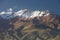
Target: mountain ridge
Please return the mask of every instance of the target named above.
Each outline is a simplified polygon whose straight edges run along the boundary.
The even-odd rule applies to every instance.
[[[48,10],[44,11],[34,10],[35,11],[31,10],[25,9],[17,11],[18,12],[13,12],[12,8],[10,8],[6,11],[4,11],[0,12],[0,17],[4,18],[2,19],[7,19],[17,17],[15,16],[27,18],[32,18],[38,16],[44,16],[42,15],[47,16],[50,14]]]
[[[0,14],[0,36],[1,38],[0,38],[1,40],[6,40],[7,38],[8,40],[13,40],[14,39],[14,40],[37,40],[37,38],[39,38],[39,40],[53,40],[54,39],[55,40],[56,37],[56,40],[58,39],[59,40],[60,36],[57,36],[60,35],[60,16],[57,16],[51,13],[48,10],[47,11],[40,11],[38,10],[38,11],[32,11],[31,13],[29,10],[28,11],[26,11],[28,9],[17,11],[15,14],[13,13],[12,18],[9,18],[6,15],[8,14],[8,16],[11,16],[12,13],[10,14],[8,13],[6,15],[4,15],[4,13],[3,14],[2,13]],[[1,14],[2,14],[2,16],[4,15],[4,16],[6,16],[5,18],[3,18],[1,17]],[[12,11],[12,9],[8,10],[9,12]],[[21,11],[25,11],[25,12],[21,12]],[[30,13],[32,14],[29,16]],[[20,14],[20,13],[22,13]],[[13,15],[15,15],[13,16]],[[27,15],[25,16],[25,15]],[[33,37],[31,38],[31,37]],[[28,15],[27,14],[28,14]],[[26,17],[27,16],[27,17]],[[7,18],[6,18],[7,17]],[[7,19],[8,18],[8,19]]]

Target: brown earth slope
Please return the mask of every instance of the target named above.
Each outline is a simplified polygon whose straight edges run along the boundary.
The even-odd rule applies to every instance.
[[[60,19],[57,17],[51,14],[49,16],[37,17],[31,19],[27,18],[29,19],[21,18],[16,18],[18,17],[10,19],[7,20],[0,18],[0,40],[60,40]]]

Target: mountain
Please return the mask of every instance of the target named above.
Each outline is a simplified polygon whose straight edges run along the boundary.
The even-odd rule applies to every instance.
[[[4,11],[0,12],[0,17],[2,17],[4,19],[8,19],[13,18],[18,16],[19,17],[31,18],[39,16],[39,17],[44,16],[48,16],[50,14],[48,10],[46,11],[41,11],[37,10],[35,11],[26,9],[20,10],[16,12],[13,12],[12,8],[10,8],[6,11]]]
[[[6,11],[0,12],[0,40],[59,40],[60,38],[60,16],[54,15],[56,14],[51,13],[47,10],[43,11],[37,10],[33,11],[35,10],[30,10],[26,9],[20,10],[16,12],[13,12],[12,8],[10,8]]]

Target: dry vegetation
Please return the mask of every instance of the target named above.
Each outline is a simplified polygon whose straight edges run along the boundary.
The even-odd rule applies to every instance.
[[[7,24],[9,28],[7,28],[5,29],[3,28],[1,29],[1,26],[3,27],[7,27],[7,26],[2,26],[2,25],[4,25],[6,22],[4,24],[3,23],[0,23],[0,24],[2,24],[2,25],[0,25],[0,40],[60,40],[60,23],[58,23],[58,20],[56,20],[55,18],[50,19],[50,17],[48,18],[46,17],[45,19],[46,19],[46,20],[42,19],[35,18],[30,20],[30,19],[29,20],[16,19],[15,22],[10,22],[14,20],[9,20],[9,22]],[[18,20],[16,21],[16,20]],[[47,21],[46,21],[47,20]],[[54,21],[55,20],[55,21]]]

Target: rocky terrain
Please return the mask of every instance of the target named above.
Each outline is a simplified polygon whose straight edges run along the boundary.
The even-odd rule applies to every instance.
[[[6,10],[8,11],[0,12],[0,40],[60,40],[60,16],[54,15],[54,14],[49,12],[48,10],[42,11],[37,10],[35,11],[28,10],[26,9],[15,12],[13,12],[11,8],[10,9]]]

